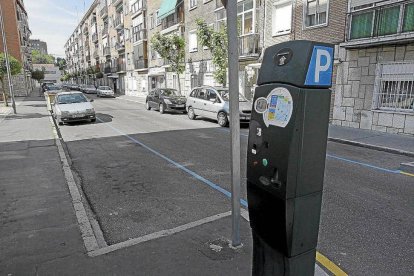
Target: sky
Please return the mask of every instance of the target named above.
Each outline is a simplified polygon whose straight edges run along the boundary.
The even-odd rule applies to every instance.
[[[94,0],[25,0],[24,3],[28,14],[29,22],[29,27],[32,32],[31,39],[39,39],[46,42],[48,46],[48,53],[56,56],[57,57],[65,57],[64,45],[73,32],[79,21],[90,6]]]

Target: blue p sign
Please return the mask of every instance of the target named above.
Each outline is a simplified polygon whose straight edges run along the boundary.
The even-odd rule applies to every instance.
[[[331,86],[331,82],[333,66],[333,48],[329,47],[321,46],[314,46],[313,51],[306,78],[305,85],[314,86]]]

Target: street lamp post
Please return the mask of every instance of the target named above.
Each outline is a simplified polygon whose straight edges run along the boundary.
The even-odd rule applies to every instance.
[[[4,28],[4,22],[2,9],[1,2],[0,5],[0,24],[2,36],[3,44],[3,48],[5,55],[6,64],[6,68],[7,72],[9,89],[12,102],[12,107],[15,115],[17,113],[16,111],[16,107],[14,95],[13,86],[11,78],[11,72],[9,58],[6,35]],[[7,98],[3,100],[7,101]]]

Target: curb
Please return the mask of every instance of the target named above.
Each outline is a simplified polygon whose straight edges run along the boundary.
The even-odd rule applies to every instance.
[[[414,157],[414,152],[406,151],[393,148],[380,146],[364,143],[359,142],[345,139],[338,138],[328,137],[328,141],[344,144],[356,146],[375,150],[380,151],[407,156],[410,157]]]

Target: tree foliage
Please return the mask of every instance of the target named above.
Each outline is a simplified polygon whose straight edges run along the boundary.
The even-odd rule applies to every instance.
[[[180,36],[176,34],[166,36],[160,34],[158,31],[151,39],[151,44],[153,49],[164,59],[170,64],[171,70],[177,73],[178,77],[178,85],[180,91],[181,89],[180,85],[179,74],[183,73],[185,69],[184,59],[185,55],[185,40]]]
[[[32,72],[32,79],[33,79],[39,82],[40,83],[45,77],[45,75],[44,70],[41,70],[37,69],[33,71]]]
[[[65,70],[67,65],[66,60],[67,59],[63,58],[57,57],[59,58],[56,58],[55,66],[59,67],[59,71],[60,70],[62,71]]]
[[[32,50],[32,63],[35,64],[55,64],[55,58],[52,56],[47,54],[43,54],[41,53],[37,50]]]
[[[213,74],[216,81],[225,87],[227,78],[228,56],[227,48],[228,50],[227,32],[226,28],[216,31],[211,27],[206,24],[204,20],[200,19],[196,19],[197,29],[197,37],[201,45],[210,49],[212,56],[212,61],[215,66],[215,70]]]
[[[5,78],[7,75],[7,70],[5,54],[4,53],[0,53],[0,80],[3,92],[3,98],[6,106],[8,106],[8,102],[7,98],[8,94],[5,88]],[[15,58],[13,56],[9,55],[10,74],[13,76],[18,74],[22,71],[22,66],[20,62]]]

